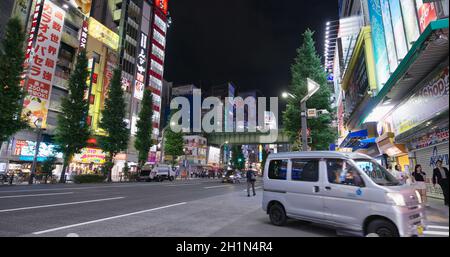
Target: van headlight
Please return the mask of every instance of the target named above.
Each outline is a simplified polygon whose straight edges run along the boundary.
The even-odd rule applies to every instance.
[[[422,199],[421,195],[418,190],[415,190],[415,193],[419,203],[420,204],[424,203],[422,201]]]
[[[406,206],[406,203],[404,198],[402,194],[396,193],[386,193],[387,197],[390,202],[398,206]]]

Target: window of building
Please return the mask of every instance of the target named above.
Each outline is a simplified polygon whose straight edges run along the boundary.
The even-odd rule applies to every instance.
[[[318,182],[319,178],[319,161],[317,160],[295,159],[292,159],[292,168],[291,177],[293,181]]]
[[[269,171],[268,175],[270,179],[281,180],[286,180],[286,176],[288,164],[288,160],[272,160],[269,165]]]

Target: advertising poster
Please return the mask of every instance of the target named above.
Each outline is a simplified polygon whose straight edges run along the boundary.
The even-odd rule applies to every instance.
[[[72,5],[73,6],[80,10],[84,15],[89,16],[91,9],[92,4],[92,0],[70,0],[70,2]]]
[[[378,91],[380,91],[389,78],[390,72],[387,52],[385,38],[385,32],[384,30],[382,14],[380,2],[379,0],[368,0],[369,11],[370,19],[372,30],[372,37],[374,52],[374,56],[376,68],[377,78],[377,85]]]
[[[391,19],[391,15],[389,3],[389,0],[380,0],[381,9],[382,11],[383,23],[385,32],[385,36],[387,48],[388,57],[389,61],[390,72],[393,73],[396,69],[398,65],[398,60],[396,51],[396,47]]]
[[[119,46],[119,35],[109,29],[105,26],[93,18],[91,17],[89,18],[88,33],[89,35],[103,43],[109,47],[113,50],[117,50]]]
[[[396,135],[401,134],[409,130],[434,117],[438,113],[442,112],[449,108],[449,68],[447,67],[433,79],[427,83],[406,102],[396,109],[392,115],[393,124]]]
[[[437,19],[437,15],[435,7],[433,3],[425,3],[421,0],[416,0],[416,4],[419,21],[420,32],[422,33],[431,22]]]
[[[118,61],[117,60],[116,54],[112,51],[108,50],[106,60],[106,62],[103,75],[104,76],[103,81],[102,93],[101,98],[100,108],[103,110],[105,105],[105,101],[107,97],[109,89],[110,84],[112,79],[114,70],[116,67]]]
[[[27,95],[24,99],[23,110],[22,115],[29,119],[30,126],[35,127],[34,122],[38,119],[42,119],[42,128],[46,128],[46,122],[51,92],[53,77],[55,70],[57,61],[64,21],[65,11],[49,1],[45,1],[43,5],[43,9],[35,44],[29,62],[29,66],[30,70],[28,76],[28,80],[25,88]]]
[[[91,148],[83,148],[80,154],[76,154],[73,159],[74,162],[81,163],[89,164],[93,163],[96,164],[104,164],[106,159],[106,155],[101,149]]]
[[[408,47],[410,49],[413,43],[417,40],[420,35],[419,31],[419,27],[417,19],[417,14],[416,12],[414,0],[400,0],[402,12],[403,14],[403,24],[404,24],[407,41]]]
[[[396,51],[398,59],[403,59],[406,55],[408,51],[408,47],[405,34],[405,30],[403,24],[403,20],[401,8],[399,0],[389,0],[390,9],[392,20],[392,24],[395,37],[396,47]]]
[[[155,6],[158,7],[166,16],[168,13],[168,0],[155,0]]]
[[[22,140],[17,140],[15,144],[14,155],[19,156],[20,160],[28,161],[32,161],[34,157],[36,146],[36,142],[34,141]],[[56,145],[44,142],[40,142],[39,149],[38,161],[42,161],[52,156],[56,157],[57,158],[62,158],[63,154],[55,151],[56,147]]]

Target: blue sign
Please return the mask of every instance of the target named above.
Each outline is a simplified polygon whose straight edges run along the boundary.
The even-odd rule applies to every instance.
[[[327,80],[330,81],[334,81],[334,76],[331,72],[329,75],[328,73]]]
[[[356,194],[359,196],[361,196],[363,192],[362,192],[361,188],[359,188],[356,190]]]

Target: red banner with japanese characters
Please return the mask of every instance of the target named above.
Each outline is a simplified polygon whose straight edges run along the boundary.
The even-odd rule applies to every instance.
[[[65,11],[48,0],[43,2],[42,13],[34,46],[29,59],[29,66],[28,79],[25,87],[27,94],[24,100],[23,110],[22,114],[28,118],[31,126],[34,126],[34,122],[38,119],[42,119],[42,128],[46,128],[46,123],[50,98],[53,78],[54,77],[64,22]]]

